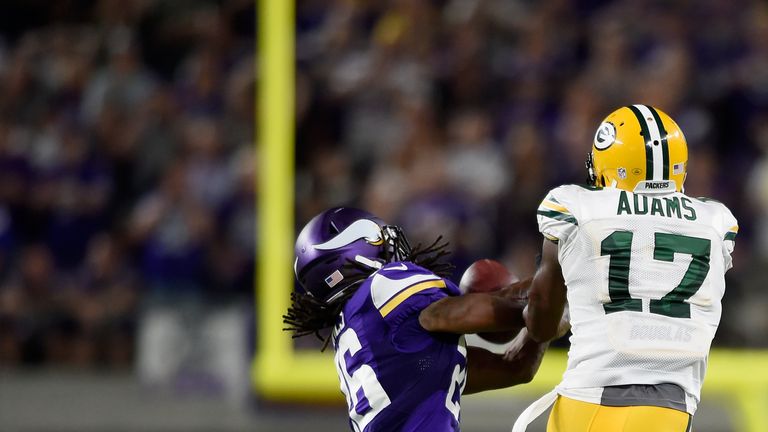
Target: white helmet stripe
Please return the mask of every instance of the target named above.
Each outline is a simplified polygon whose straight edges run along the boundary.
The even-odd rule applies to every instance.
[[[653,114],[647,106],[640,104],[632,105],[639,110],[642,115],[642,120],[645,121],[650,136],[653,161],[653,167],[652,180],[663,180],[664,175],[663,168],[664,164],[663,157],[662,138],[660,133],[659,126],[654,120]]]
[[[326,242],[312,246],[316,249],[321,250],[331,250],[346,246],[364,237],[369,242],[375,242],[381,240],[381,229],[377,223],[368,219],[358,219],[337,235]]]

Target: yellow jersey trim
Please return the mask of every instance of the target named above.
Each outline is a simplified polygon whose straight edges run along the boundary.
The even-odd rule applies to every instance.
[[[563,206],[548,200],[543,200],[540,206],[548,209],[557,211],[563,213],[570,214],[569,210],[565,207]]]
[[[414,294],[431,288],[446,288],[445,280],[431,280],[415,284],[405,289],[391,299],[379,309],[382,317],[385,317],[401,303]]]

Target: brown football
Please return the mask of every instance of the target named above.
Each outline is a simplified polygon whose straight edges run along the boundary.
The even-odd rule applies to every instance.
[[[517,276],[510,272],[504,265],[497,261],[490,259],[480,259],[469,266],[462,276],[459,284],[459,288],[462,294],[471,293],[487,293],[499,290],[511,284],[520,280]],[[508,332],[478,333],[478,336],[490,342],[502,344],[508,342],[515,337],[518,331],[512,331]]]

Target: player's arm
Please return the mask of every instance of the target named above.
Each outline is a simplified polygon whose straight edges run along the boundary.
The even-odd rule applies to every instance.
[[[524,328],[514,340],[504,355],[495,354],[479,347],[468,347],[467,358],[467,382],[462,394],[468,394],[508,387],[529,382],[533,379],[540,365],[548,343],[539,343],[530,338]]]
[[[525,326],[523,319],[522,312],[526,304],[524,298],[519,298],[519,293],[524,290],[531,281],[530,278],[493,293],[470,293],[459,296],[445,297],[431,304],[419,313],[419,322],[424,329],[435,332],[445,332],[461,334],[484,332],[494,332],[516,330]]]
[[[529,296],[528,305],[525,309],[523,315],[530,336],[534,341],[545,342],[558,338],[562,333],[562,325],[563,313],[566,303],[566,288],[558,258],[558,244],[546,238],[543,242],[541,262],[535,274],[529,290]]]

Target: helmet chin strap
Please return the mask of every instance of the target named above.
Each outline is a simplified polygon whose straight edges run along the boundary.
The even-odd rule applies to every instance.
[[[326,304],[331,304],[346,294],[350,291],[350,289],[354,288],[362,282],[362,280],[351,283],[349,286],[345,287],[341,290],[330,297],[326,300],[325,301]]]

